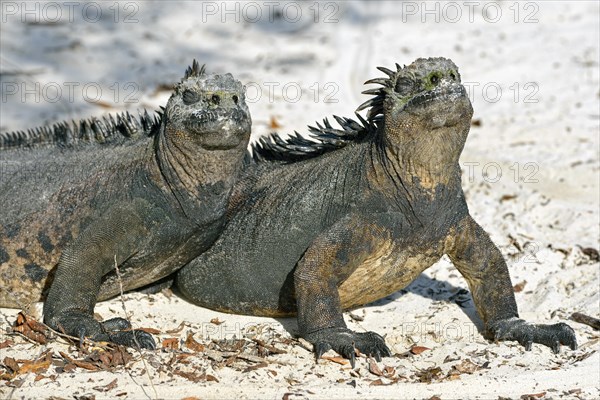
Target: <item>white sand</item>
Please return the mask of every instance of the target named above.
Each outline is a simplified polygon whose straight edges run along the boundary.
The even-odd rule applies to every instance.
[[[69,6],[38,3],[39,22],[49,22],[61,10],[58,25],[22,23],[22,2],[3,2],[0,31],[2,102],[0,130],[21,129],[70,118],[97,116],[126,109],[154,108],[165,103],[169,93],[156,87],[176,82],[193,58],[206,63],[210,72],[230,72],[248,85],[255,137],[268,133],[272,117],[288,132],[306,132],[305,125],[332,114],[349,115],[367,97],[360,94],[365,80],[380,75],[375,66],[411,63],[416,57],[445,56],[454,60],[472,91],[475,116],[482,126],[473,127],[461,159],[470,211],[505,253],[514,283],[527,282],[516,296],[523,317],[535,323],[564,322],[573,311],[599,317],[599,266],[584,255],[580,248],[599,248],[599,11],[598,2],[487,2],[471,9],[468,2],[348,3],[290,3],[283,18],[269,23],[268,6],[261,2],[226,5],[233,13],[225,14],[222,3],[120,3],[118,16],[104,5],[102,19],[96,22],[92,7],[82,18],[82,5],[72,9],[74,23],[69,23]],[[161,369],[174,355],[168,350],[144,353],[148,369],[139,361],[115,372],[88,372],[82,369],[35,381],[33,372],[26,375],[19,389],[0,384],[0,398],[68,398],[92,393],[98,398],[178,398],[281,398],[288,392],[290,398],[491,398],[545,393],[544,398],[597,398],[600,394],[600,333],[572,321],[581,348],[556,354],[537,344],[530,353],[515,343],[488,343],[475,328],[479,323],[471,300],[462,308],[447,299],[467,285],[445,258],[424,274],[405,291],[353,313],[365,318],[361,323],[347,318],[350,328],[374,331],[384,334],[393,351],[402,355],[415,343],[431,349],[413,357],[386,358],[378,365],[396,368],[392,376],[405,378],[388,386],[369,385],[379,377],[368,371],[367,359],[359,358],[356,372],[325,359],[316,364],[311,354],[299,345],[277,345],[288,354],[268,356],[269,366],[242,373],[253,362],[237,361],[231,366],[218,366],[201,355],[190,356],[191,364],[176,367],[208,372],[220,381],[195,383]],[[160,334],[158,340],[178,336],[184,341],[189,330],[197,340],[257,334],[261,338],[290,337],[296,321],[226,315],[192,306],[180,298],[136,293],[125,295],[126,306],[135,325],[168,331],[185,321],[187,325],[180,334]],[[466,359],[486,368],[430,383],[417,383],[417,372],[439,366],[443,376]],[[13,336],[1,335],[0,342],[8,338],[16,343],[0,351],[0,358],[33,359],[46,348]],[[104,318],[124,315],[119,299],[98,304],[96,311]],[[0,309],[3,333],[19,310]],[[117,387],[105,393],[94,389],[117,378]],[[99,86],[103,102],[86,102],[82,92],[93,98]],[[49,346],[55,353],[68,347],[56,341]],[[301,20],[291,23],[299,6],[303,12]],[[262,18],[254,20],[257,5],[262,6]],[[520,253],[509,238],[509,234],[524,250]],[[217,326],[209,322],[216,317],[225,323]],[[23,18],[34,23],[36,17],[30,13]],[[57,86],[63,93],[54,101]],[[68,87],[75,87],[70,100]],[[328,94],[335,102],[323,101]]]

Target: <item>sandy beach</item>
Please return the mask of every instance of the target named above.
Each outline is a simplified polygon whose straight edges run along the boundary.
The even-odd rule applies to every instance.
[[[40,344],[12,331],[20,310],[0,308],[0,398],[155,399],[327,399],[331,398],[472,399],[588,399],[600,397],[600,331],[568,319],[576,311],[599,319],[600,175],[600,6],[596,1],[480,2],[207,2],[27,3],[1,2],[0,73],[1,96],[0,131],[20,130],[61,121],[127,111],[154,110],[166,103],[172,87],[195,58],[214,73],[230,72],[245,84],[253,123],[253,140],[274,131],[307,134],[306,126],[331,115],[350,116],[366,98],[364,81],[382,75],[375,67],[408,64],[420,57],[444,56],[456,63],[475,109],[471,131],[461,158],[463,185],[471,213],[502,251],[509,267],[521,318],[538,323],[568,322],[577,334],[579,349],[562,348],[558,355],[538,344],[529,352],[515,342],[489,343],[481,334],[482,325],[464,280],[446,256],[406,288],[377,302],[345,314],[350,329],[382,333],[394,355],[379,362],[360,356],[354,369],[332,351],[316,363],[308,344],[295,339],[297,321],[225,314],[197,307],[168,290],[155,294],[131,293],[98,304],[95,312],[104,318],[129,317],[135,327],[150,328],[159,344],[159,350],[122,353],[100,346],[81,351],[62,337]],[[32,304],[26,312],[41,321],[42,304]]]

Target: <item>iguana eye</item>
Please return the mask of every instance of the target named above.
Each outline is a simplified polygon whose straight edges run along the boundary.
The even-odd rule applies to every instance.
[[[185,90],[182,96],[184,103],[188,105],[193,104],[199,101],[200,98],[197,93],[191,90]]]
[[[212,103],[216,105],[218,105],[220,102],[220,96],[219,96],[215,94],[213,94],[211,98]]]
[[[414,88],[414,83],[411,79],[404,77],[397,79],[395,90],[398,94],[404,95],[409,94]]]
[[[430,82],[435,85],[439,82],[439,77],[436,75],[432,75],[430,79]]]

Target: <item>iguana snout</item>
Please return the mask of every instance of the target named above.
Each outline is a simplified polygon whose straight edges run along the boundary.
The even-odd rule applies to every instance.
[[[209,75],[201,71],[197,71],[178,84],[165,109],[165,115],[170,124],[170,131],[175,133],[177,140],[192,142],[207,150],[231,149],[243,145],[248,141],[251,131],[251,119],[249,110],[245,102],[245,87],[229,73]]]
[[[247,141],[251,131],[251,120],[248,110],[245,106],[235,105],[230,105],[209,110],[202,109],[193,112],[193,118],[188,119],[185,124],[188,132],[195,133],[203,148],[213,150],[234,148]]]

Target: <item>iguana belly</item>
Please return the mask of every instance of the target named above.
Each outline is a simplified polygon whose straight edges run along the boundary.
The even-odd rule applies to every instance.
[[[442,252],[434,248],[426,252],[421,252],[412,249],[402,250],[398,246],[390,242],[383,245],[357,268],[338,288],[342,309],[350,309],[362,306],[385,297],[409,285],[419,274],[432,265],[442,256]]]
[[[443,254],[443,243],[434,244],[426,249],[406,248],[390,240],[384,242],[340,284],[338,291],[343,309],[346,310],[362,306],[385,297],[409,285],[419,274],[439,260]],[[295,309],[282,309],[279,300],[279,293],[293,290],[292,287],[266,287],[264,281],[258,282],[249,278],[233,286],[220,286],[218,282],[231,282],[231,272],[220,269],[207,268],[212,276],[208,278],[207,271],[196,270],[194,275],[202,281],[196,281],[195,286],[204,288],[196,292],[192,302],[198,305],[222,312],[271,317],[295,316]],[[217,289],[219,296],[209,296],[215,289],[206,288],[210,280]]]

